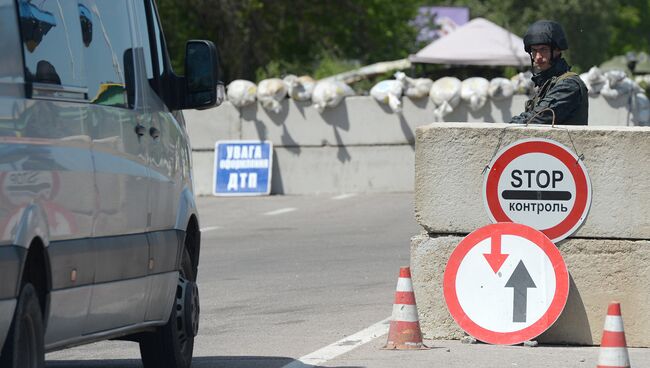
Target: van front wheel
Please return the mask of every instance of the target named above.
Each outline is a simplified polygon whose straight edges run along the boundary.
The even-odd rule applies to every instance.
[[[173,307],[167,324],[159,328],[154,332],[143,335],[140,340],[140,348],[142,361],[145,368],[189,368],[192,360],[194,339],[198,331],[199,309],[199,297],[191,260],[186,248],[183,254],[182,263]]]

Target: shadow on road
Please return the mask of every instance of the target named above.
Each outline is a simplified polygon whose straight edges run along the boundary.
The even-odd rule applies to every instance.
[[[220,357],[195,357],[192,362],[192,368],[282,368],[290,364],[289,368],[323,368],[318,366],[314,366],[302,363],[292,358],[284,357],[242,356],[224,356]],[[100,368],[141,368],[142,364],[140,360],[130,359],[126,360],[83,360],[73,361],[69,360],[49,361],[46,362],[46,368],[91,368],[95,367]],[[342,366],[337,368],[366,368],[355,366]]]

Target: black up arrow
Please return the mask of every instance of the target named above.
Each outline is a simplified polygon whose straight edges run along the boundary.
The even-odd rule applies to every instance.
[[[523,262],[521,259],[514,271],[504,287],[512,287],[514,292],[513,305],[513,322],[526,322],[527,304],[527,288],[536,288],[536,286],[532,279]]]

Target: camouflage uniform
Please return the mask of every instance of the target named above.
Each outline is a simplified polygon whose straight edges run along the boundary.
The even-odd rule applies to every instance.
[[[587,125],[588,119],[588,92],[584,83],[577,74],[569,71],[570,67],[563,58],[558,58],[549,69],[537,74],[532,77],[536,87],[536,95],[526,103],[526,111],[513,117],[510,123],[552,124],[553,119],[553,113],[547,109],[553,110],[555,117],[555,124],[566,125]]]
[[[564,31],[559,23],[549,20],[540,20],[530,26],[523,38],[525,51],[531,55],[531,67],[535,67],[531,45],[548,45],[551,49],[551,67],[534,75],[532,79],[536,87],[535,96],[527,102],[525,112],[513,117],[510,123],[558,124],[567,125],[588,125],[588,92],[585,85],[576,73],[570,72],[570,67],[562,57],[555,57],[553,53],[555,50],[562,51],[568,49],[568,43]]]

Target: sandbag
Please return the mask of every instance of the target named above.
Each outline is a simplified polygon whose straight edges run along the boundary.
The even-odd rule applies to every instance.
[[[640,87],[644,89],[648,89],[650,86],[650,74],[645,74],[647,75],[639,75],[635,76],[635,81]]]
[[[433,83],[429,94],[430,98],[435,105],[439,107],[445,103],[453,110],[459,103],[461,98],[461,89],[462,83],[458,78],[452,77],[442,77]],[[443,116],[450,112],[448,107],[442,112],[447,111]]]
[[[609,99],[616,99],[620,97],[627,96],[634,93],[641,92],[640,88],[633,80],[629,79],[623,71],[617,70],[612,70],[605,73],[606,82],[599,93]]]
[[[650,101],[647,96],[643,93],[640,92],[635,94],[634,102],[633,115],[633,120],[636,125],[646,126],[650,126]]]
[[[322,113],[326,107],[332,108],[337,106],[346,96],[354,95],[354,91],[348,85],[341,81],[326,79],[327,80],[322,80],[316,83],[312,95],[312,105],[318,112]]]
[[[490,81],[488,89],[488,94],[492,100],[497,101],[504,100],[512,97],[514,93],[514,87],[511,81],[505,78],[495,78]]]
[[[435,108],[433,112],[434,120],[437,122],[443,122],[444,120],[444,116],[448,115],[449,113],[453,112],[453,108],[448,101],[443,101],[439,106]]]
[[[529,71],[519,73],[511,78],[515,94],[524,94],[530,96],[532,96],[534,93],[535,86],[532,80],[532,73]]]
[[[257,98],[262,107],[277,114],[281,111],[282,108],[281,101],[285,99],[287,95],[287,91],[285,83],[280,78],[271,78],[260,81],[257,90]]]
[[[404,95],[410,98],[422,98],[428,96],[431,88],[433,84],[433,80],[426,78],[416,78],[416,79],[408,77],[405,73],[401,72],[396,72],[394,75],[395,79],[402,82],[403,88],[403,95]]]
[[[402,82],[395,80],[385,80],[381,81],[371,88],[370,93],[371,96],[381,103],[388,104],[391,109],[394,113],[400,113],[402,110],[402,105],[400,99],[403,91],[403,87]]]
[[[473,77],[464,80],[461,85],[461,99],[469,103],[471,111],[477,111],[485,105],[488,96],[489,82],[487,79],[480,77]]]
[[[282,78],[282,80],[285,84],[285,86],[287,90],[288,97],[291,97],[291,87],[297,83],[298,76],[297,76],[293,74],[288,74]]]
[[[282,79],[287,87],[288,95],[289,97],[297,101],[306,101],[310,100],[316,83],[314,79],[309,76],[302,76],[298,77],[294,75],[289,75]]]
[[[580,77],[585,84],[588,90],[588,95],[594,96],[598,95],[606,83],[607,81],[602,71],[598,67],[594,66],[586,73],[581,74]]]
[[[239,107],[243,107],[254,103],[256,99],[257,87],[253,82],[246,80],[239,79],[231,82],[227,87],[227,98],[234,106]]]

